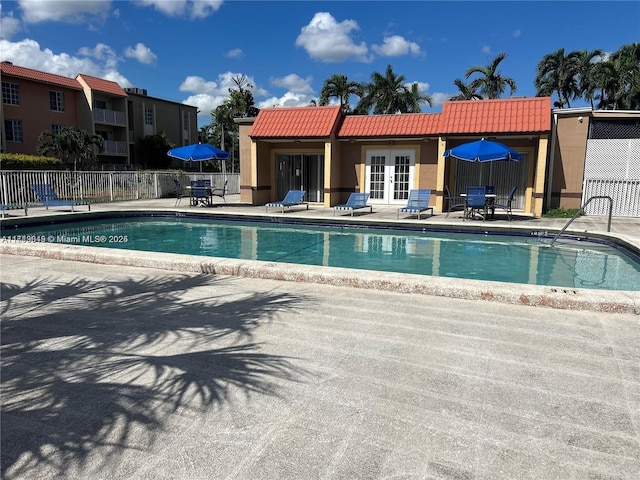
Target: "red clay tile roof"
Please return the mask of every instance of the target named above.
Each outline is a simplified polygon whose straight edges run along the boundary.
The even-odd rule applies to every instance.
[[[408,114],[386,115],[352,115],[346,116],[339,131],[338,138],[368,137],[411,136],[434,135],[438,134],[438,130],[440,114]]]
[[[82,78],[85,82],[92,90],[111,94],[111,95],[127,97],[126,93],[116,82],[110,81],[95,77],[89,76],[84,74],[80,74],[75,78]]]
[[[329,137],[341,116],[340,106],[325,106],[319,107],[265,108],[261,109],[249,133],[250,138],[270,138]]]
[[[442,134],[520,133],[547,132],[551,130],[551,97],[536,97],[534,98],[518,98],[489,100],[449,101],[444,103],[439,130]]]
[[[40,71],[18,66],[4,62],[0,62],[0,70],[3,75],[7,75],[34,81],[67,88],[75,90],[81,90],[82,88],[78,81],[72,78]]]

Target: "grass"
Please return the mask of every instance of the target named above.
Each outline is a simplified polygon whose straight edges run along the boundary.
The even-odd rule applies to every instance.
[[[549,211],[543,214],[543,218],[571,218],[577,213],[579,209],[575,208],[574,209],[570,209],[556,208]],[[581,216],[585,213],[582,213],[578,216]]]

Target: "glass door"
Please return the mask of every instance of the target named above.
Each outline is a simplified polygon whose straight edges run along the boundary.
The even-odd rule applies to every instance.
[[[409,191],[412,187],[415,163],[415,152],[411,150],[369,150],[366,156],[366,181],[365,191],[369,193],[371,203],[385,204],[404,203],[408,198]]]
[[[324,202],[324,155],[320,154],[277,154],[276,159],[276,195],[278,199],[283,199],[289,190],[306,190],[305,200],[311,202]]]

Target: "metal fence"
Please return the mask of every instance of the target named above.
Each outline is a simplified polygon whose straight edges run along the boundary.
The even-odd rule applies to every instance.
[[[239,194],[239,174],[208,173],[115,171],[111,172],[80,171],[76,172],[62,171],[0,171],[0,198],[3,204],[35,204],[40,203],[31,188],[32,184],[50,184],[60,198],[82,200],[94,203],[124,200],[151,199],[175,196],[174,178],[178,180],[185,187],[193,180],[209,180],[213,188],[222,188],[227,180],[227,194]]]
[[[613,204],[612,216],[636,217],[640,217],[640,180],[626,179],[615,180],[609,179],[585,179],[584,183],[582,205],[590,198],[594,196],[607,196],[612,198]],[[585,213],[589,215],[608,215],[609,209],[609,205],[608,201],[602,200],[594,200],[585,209]]]

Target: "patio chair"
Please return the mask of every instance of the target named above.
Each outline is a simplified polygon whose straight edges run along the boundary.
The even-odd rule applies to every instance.
[[[87,206],[90,212],[90,204],[84,201],[61,200],[50,184],[34,184],[30,186],[40,201],[47,210],[50,207],[71,207],[71,211],[73,212],[75,206]]]
[[[372,206],[366,204],[370,195],[369,193],[357,193],[355,192],[350,194],[350,196],[345,204],[334,206],[334,217],[337,211],[350,211],[352,217],[355,210],[367,208],[370,208],[370,213],[372,213]]]
[[[0,208],[1,216],[3,219],[5,216],[5,211],[20,210],[24,209],[24,214],[26,217],[28,213],[26,205],[14,205],[16,204],[8,205],[4,205],[0,204]]]
[[[465,207],[465,203],[461,197],[456,197],[452,196],[449,187],[445,185],[445,193],[448,207],[447,208],[447,213],[445,219],[453,210],[461,208],[463,211]]]
[[[492,206],[492,208],[497,209],[502,209],[506,211],[507,215],[509,221],[512,221],[512,202],[514,201],[515,193],[518,187],[513,187],[510,192],[505,204],[495,203]]]
[[[487,212],[486,187],[482,186],[473,186],[467,187],[467,191],[465,199],[465,214],[463,217],[463,221],[467,218],[473,218],[474,212],[476,212],[482,216],[483,221],[486,221]]]
[[[226,180],[223,185],[222,188],[213,188],[211,191],[211,196],[216,196],[222,198],[226,205],[226,201],[225,196],[227,192],[227,190],[228,180]]]
[[[176,199],[175,206],[178,206],[183,196],[183,192],[181,183],[176,179],[173,180],[176,194]]]
[[[190,206],[208,206],[211,204],[210,191],[210,182],[208,187],[206,181],[202,180],[190,181]]]
[[[397,215],[399,219],[400,213],[417,213],[417,219],[420,220],[421,211],[422,212],[426,210],[431,210],[431,217],[433,214],[433,207],[429,206],[431,190],[429,189],[424,189],[420,190],[410,190],[407,205],[406,207],[399,208]]]
[[[265,204],[265,211],[267,212],[269,207],[274,207],[281,208],[283,214],[287,207],[290,211],[293,206],[305,205],[308,211],[309,207],[308,203],[303,202],[303,198],[306,192],[307,191],[301,190],[290,190],[282,201],[276,202],[272,202]]]

